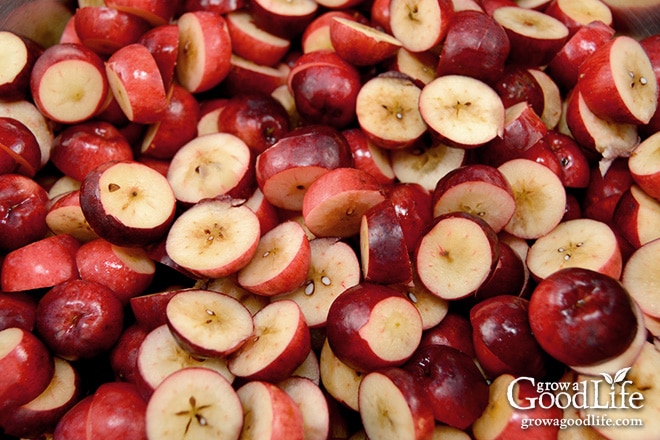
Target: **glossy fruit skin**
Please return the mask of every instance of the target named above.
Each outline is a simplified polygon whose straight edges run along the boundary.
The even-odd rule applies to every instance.
[[[541,347],[558,361],[574,366],[591,365],[611,358],[623,352],[631,343],[637,330],[637,322],[631,297],[618,280],[591,270],[574,267],[559,270],[550,275],[538,284],[532,293],[529,306],[529,314],[530,326]]]

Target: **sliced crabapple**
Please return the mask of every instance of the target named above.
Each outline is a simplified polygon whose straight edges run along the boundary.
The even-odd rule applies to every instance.
[[[209,90],[223,81],[228,74],[231,64],[231,38],[227,26],[225,18],[221,15],[208,11],[189,11],[180,15],[176,22],[179,29],[179,49],[175,71],[178,82],[192,93],[197,93]]]
[[[632,152],[628,160],[628,167],[632,177],[636,184],[647,194],[655,199],[660,200],[660,170],[658,164],[657,157],[660,151],[660,131],[658,133],[651,135],[642,141]]]
[[[0,116],[12,118],[22,122],[35,136],[41,152],[41,167],[45,166],[49,160],[54,138],[54,125],[50,119],[46,117],[32,101],[27,99],[20,99],[15,101],[4,101],[0,107]]]
[[[521,64],[528,66],[544,66],[550,61],[569,38],[569,29],[559,20],[543,12],[514,5],[497,8],[492,14],[494,19],[505,29],[510,41],[510,51],[507,63]]]
[[[364,376],[359,386],[358,401],[360,417],[365,432],[368,438],[391,439],[405,438],[418,440],[431,438],[435,425],[435,420],[432,409],[427,403],[427,399],[424,388],[414,375],[405,369],[393,367],[369,372]]]
[[[353,168],[335,168],[317,178],[308,188],[303,198],[302,213],[306,227],[316,236],[326,236],[349,237],[359,233],[362,215],[370,208],[385,199],[382,188],[376,179],[366,172]]]
[[[250,5],[255,23],[263,29],[283,38],[293,38],[301,35],[306,27],[315,17],[319,9],[319,4],[312,0],[278,0],[272,1],[256,0]]]
[[[125,160],[123,161],[109,161],[93,169],[81,183],[80,194],[80,205],[84,215],[91,228],[100,236],[114,244],[122,246],[138,246],[153,242],[164,237],[174,219],[176,208],[176,200],[170,184],[164,176],[152,168],[136,161]]]
[[[200,106],[195,96],[177,83],[173,83],[169,88],[167,99],[168,104],[161,118],[146,128],[139,147],[140,157],[146,156],[152,158],[161,159],[169,161],[182,146],[191,141],[198,135],[198,122],[200,118]]]
[[[105,58],[124,46],[136,43],[143,33],[147,31],[150,27],[149,23],[136,15],[105,5],[77,8],[74,14],[74,23],[75,33],[82,44],[88,47],[101,56]]]
[[[617,123],[642,124],[648,123],[655,112],[658,104],[658,83],[649,57],[639,41],[629,36],[619,35],[614,37],[599,47],[580,65],[578,74],[583,98],[591,111],[600,118]]]
[[[375,65],[384,61],[394,56],[402,44],[390,34],[368,24],[361,23],[357,20],[340,17],[335,17],[330,21],[329,30],[331,44],[337,54],[350,63],[357,66],[366,66]]]
[[[366,210],[362,216],[359,233],[360,252],[362,272],[365,281],[386,284],[400,283],[405,284],[412,282],[413,274],[412,263],[403,230],[395,207],[391,201],[386,199]]]
[[[497,232],[501,231],[512,217],[516,207],[512,188],[502,173],[496,168],[489,165],[475,164],[470,164],[455,169],[449,172],[438,181],[432,193],[432,202],[433,216],[437,217],[450,212],[459,211],[471,213],[482,218]]]
[[[371,174],[375,177],[383,184],[389,184],[394,182],[395,178],[390,159],[389,151],[373,143],[362,129],[358,128],[350,128],[342,131],[342,134],[347,141],[351,149],[355,168],[361,169]]]
[[[569,35],[572,36],[581,28],[595,21],[597,21],[609,26],[613,25],[613,18],[612,11],[606,3],[599,0],[581,0],[577,1],[557,0],[553,0],[549,2],[544,10],[545,13],[557,19],[566,25],[569,30]]]
[[[228,369],[235,375],[246,381],[258,381],[263,380],[274,382],[287,378],[307,357],[311,349],[311,335],[303,314],[299,306],[294,301],[288,300],[270,302],[253,316],[254,328],[253,336],[235,352],[228,357]]]
[[[539,84],[541,88],[543,97],[543,107],[540,116],[548,129],[554,129],[558,124],[561,117],[562,109],[562,96],[559,87],[553,78],[543,70],[536,68],[528,68],[529,71]]]
[[[64,234],[60,235],[51,235],[32,242],[7,253],[2,260],[0,275],[0,289],[5,292],[10,292],[49,288],[70,280],[77,279],[79,276],[75,260],[75,255],[80,246],[80,242],[70,235]]]
[[[452,212],[435,218],[431,227],[420,240],[415,256],[414,262],[419,280],[434,294],[446,300],[452,300],[464,298],[476,292],[481,285],[488,279],[497,264],[499,251],[497,234],[486,221],[475,215],[463,212]]]
[[[272,93],[276,88],[287,84],[287,79],[290,68],[287,64],[279,63],[275,66],[266,66],[255,63],[248,60],[233,53],[230,57],[230,64],[229,71],[223,81],[218,85],[222,89],[230,90],[233,93],[249,93],[258,92],[268,94]]]
[[[340,17],[348,19],[356,19],[357,17],[364,18],[355,14],[342,10],[329,10],[318,14],[309,24],[305,29],[300,37],[302,53],[307,53],[319,50],[334,50],[330,37],[330,25],[334,17]]]
[[[250,187],[252,182],[247,182],[250,171],[253,167],[250,149],[245,142],[233,134],[217,132],[195,137],[180,147],[171,159],[167,175],[167,179],[178,201],[187,204],[194,204],[203,199],[211,198],[227,194],[233,191],[239,191],[244,187]]]
[[[257,183],[267,200],[277,207],[293,211],[298,211],[302,209],[304,196],[312,183],[322,175],[332,169],[353,166],[354,162],[349,144],[339,131],[329,126],[312,124],[300,126],[291,130],[274,144],[256,157],[255,172]]]
[[[422,319],[422,325],[424,331],[439,324],[444,319],[448,312],[450,303],[446,300],[437,296],[424,286],[419,279],[415,271],[413,271],[413,281],[407,284],[391,284],[388,286],[398,290],[414,305],[416,306]]]
[[[3,414],[0,424],[5,434],[23,438],[37,437],[46,432],[52,432],[60,418],[78,402],[83,394],[81,377],[77,370],[70,362],[56,356],[54,356],[54,371],[51,382],[43,392],[32,400],[14,409],[11,413]]]
[[[589,185],[591,170],[589,161],[584,151],[574,139],[568,135],[560,132],[556,129],[552,129],[547,132],[542,141],[547,145],[557,158],[561,167],[561,179],[564,186],[568,188],[585,188]]]
[[[300,409],[303,420],[303,438],[309,440],[324,440],[328,438],[330,427],[330,412],[326,396],[318,384],[305,377],[298,377],[292,376],[276,384],[290,396]]]
[[[167,92],[158,66],[154,57],[147,47],[139,43],[134,43],[120,48],[112,54],[105,64],[107,78],[114,98],[129,121],[144,124],[154,123],[160,120],[164,114],[168,106]]]
[[[323,387],[333,399],[350,409],[358,412],[358,398],[359,386],[364,374],[351,367],[336,356],[326,338],[323,342],[319,357],[319,362],[321,383]]]
[[[238,300],[222,293],[204,289],[186,289],[180,291],[169,300],[166,307],[166,315],[168,327],[177,341],[183,348],[194,356],[198,356],[202,358],[217,357],[224,357],[239,349],[253,334],[254,327],[250,311]]]
[[[491,275],[480,287],[475,294],[467,302],[475,304],[493,296],[504,294],[509,294],[519,296],[524,296],[528,279],[530,278],[529,271],[525,262],[517,251],[508,243],[500,237],[498,242],[499,256],[497,264]]]
[[[100,56],[82,44],[61,43],[47,48],[36,61],[32,70],[30,82],[31,93],[35,104],[44,116],[53,121],[65,124],[70,124],[90,119],[98,114],[106,103],[109,92],[109,86],[105,71],[105,67]]]
[[[467,148],[476,148],[503,134],[505,121],[505,109],[502,100],[495,90],[485,83],[477,79],[462,75],[446,75],[437,78],[425,85],[419,97],[419,110],[430,131],[452,145]]]
[[[563,92],[570,90],[576,83],[578,79],[578,68],[587,57],[594,52],[596,48],[608,41],[614,36],[615,30],[612,26],[596,20],[581,27],[574,33],[564,45],[549,62],[545,70],[554,80]]]
[[[621,281],[623,285],[632,297],[637,303],[644,314],[656,318],[660,317],[660,308],[657,299],[658,292],[654,287],[659,282],[658,277],[658,272],[654,269],[658,266],[658,261],[660,245],[660,239],[656,239],[648,242],[635,250],[630,256],[626,262],[622,272]]]
[[[58,197],[50,202],[50,206],[46,215],[46,223],[51,231],[55,234],[69,234],[83,244],[100,236],[92,229],[84,215],[80,206],[80,190],[72,190],[65,194]]]
[[[280,62],[289,50],[291,43],[290,39],[283,38],[266,31],[255,24],[252,14],[246,10],[241,9],[232,11],[225,15],[227,25],[231,39],[232,50],[235,54],[260,65],[273,66]]]
[[[398,149],[410,146],[420,139],[427,129],[426,123],[423,119],[418,105],[421,89],[408,77],[403,74],[388,72],[376,76],[363,84],[357,96],[356,107],[356,114],[359,125],[375,144],[387,149]]]
[[[610,276],[617,279],[621,276],[623,264],[622,256],[617,238],[611,227],[604,223],[591,219],[582,218],[560,222],[553,230],[538,239],[531,245],[525,262],[533,276],[538,280],[543,279],[552,273],[566,267],[581,267],[593,270]]]
[[[399,182],[420,184],[427,191],[432,192],[441,178],[449,172],[466,164],[467,154],[464,148],[455,147],[443,142],[435,140],[422,140],[407,148],[390,151],[390,158],[394,175]]]
[[[657,238],[660,238],[660,201],[648,195],[638,185],[634,184],[623,193],[617,203],[613,213],[613,221],[614,227],[635,249]]]
[[[315,348],[310,351],[305,359],[293,372],[290,377],[295,377],[304,378],[309,380],[316,385],[320,385],[320,372],[319,359]],[[315,342],[316,345],[318,342]]]
[[[633,124],[608,121],[597,116],[587,105],[579,84],[569,92],[565,102],[565,118],[569,133],[588,154],[597,155],[601,160],[599,166],[601,173],[605,173],[614,160],[619,157],[628,157],[639,143],[638,125]]]
[[[178,440],[188,437],[197,439],[238,438],[242,430],[244,413],[238,395],[226,378],[213,370],[201,367],[191,367],[175,371],[161,382],[148,401],[145,419],[147,438],[157,438],[165,440]]]
[[[632,298],[619,281],[607,275],[579,267],[572,267],[559,270],[549,275],[537,284],[529,300],[529,324],[539,344],[552,357],[578,371],[587,370],[594,371],[595,367],[602,366],[607,362],[618,359],[634,345],[640,327],[644,327],[643,321],[639,321],[640,311]],[[611,369],[600,370],[609,373]]]
[[[152,330],[167,323],[166,314],[166,308],[168,301],[181,289],[177,288],[174,288],[166,290],[147,293],[134,297],[129,300],[129,306],[137,324],[148,331]]]
[[[304,428],[304,421],[302,411],[295,400],[280,387],[274,383],[263,381],[255,380],[246,383],[239,387],[236,391],[241,403],[244,416],[243,427],[240,433],[240,438],[246,440],[273,440],[278,439],[303,440]]]
[[[142,396],[148,399],[162,382],[173,373],[180,370],[199,367],[208,369],[220,374],[232,384],[236,376],[228,371],[226,358],[197,358],[182,348],[172,334],[167,325],[164,324],[150,331],[140,346],[136,362],[137,373],[136,378],[136,384]]]
[[[0,32],[0,41],[2,41],[2,59],[5,60],[5,66],[0,76],[0,98],[4,100],[17,100],[26,98],[29,94],[30,80],[31,71],[34,64],[44,49],[32,40],[10,30],[4,30]]]
[[[255,252],[260,238],[260,225],[256,214],[249,208],[241,204],[236,204],[230,199],[215,199],[199,202],[179,216],[173,223],[167,235],[165,245],[167,253],[174,263],[201,277],[217,278],[231,274],[248,264]]]
[[[360,279],[360,263],[355,251],[345,242],[333,237],[323,238],[310,239],[310,265],[306,277],[301,286],[291,292],[273,297],[272,301],[287,299],[295,301],[301,309],[310,328],[322,327],[326,324],[328,311],[333,301],[345,290],[359,283]]]
[[[546,234],[559,224],[564,215],[566,204],[566,192],[559,177],[555,173],[545,166],[529,159],[513,159],[497,167],[509,182],[513,191],[516,207],[514,214],[508,223],[502,229],[515,236],[527,239],[534,239]]]
[[[289,292],[301,286],[307,276],[311,259],[311,250],[308,237],[301,224],[292,220],[281,223],[262,235],[254,255],[248,264],[238,271],[237,280],[242,287],[256,294],[267,296],[272,296]]]
[[[454,14],[452,0],[418,0],[411,2],[404,0],[392,0],[389,7],[391,32],[394,37],[401,42],[402,46],[412,52],[421,52],[438,48],[447,33],[448,26]]]
[[[98,282],[110,288],[124,305],[128,305],[130,298],[143,294],[150,285],[156,275],[156,265],[143,248],[117,246],[101,238],[97,238],[81,244],[76,254],[76,263],[81,279]]]
[[[402,227],[405,240],[408,251],[412,253],[416,248],[419,239],[424,232],[431,223],[432,217],[432,194],[419,184],[413,183],[398,182],[385,188],[386,196],[394,206],[396,214],[399,218],[399,223]]]
[[[333,353],[350,367],[362,372],[371,371],[375,369],[402,365],[411,356],[421,340],[423,325],[420,313],[415,306],[397,290],[388,286],[365,282],[361,283],[346,290],[336,298],[329,310],[326,326],[326,336]]]
[[[430,82],[436,77],[436,69],[438,62],[438,57],[430,51],[420,52],[412,52],[402,47],[400,47],[387,69],[400,72],[409,77],[421,87]]]

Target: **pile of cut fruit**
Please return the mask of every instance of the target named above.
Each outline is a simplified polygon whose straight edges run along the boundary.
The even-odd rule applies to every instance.
[[[660,139],[660,1],[540,0],[27,0],[0,7],[0,251],[0,435],[13,439],[195,439],[315,440],[546,439],[657,439],[660,432]]]

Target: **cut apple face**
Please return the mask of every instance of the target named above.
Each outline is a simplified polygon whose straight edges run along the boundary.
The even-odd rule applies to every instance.
[[[451,171],[465,164],[466,158],[466,149],[454,147],[442,142],[432,142],[428,145],[424,142],[418,142],[407,148],[392,150],[390,156],[394,175],[402,183],[415,183],[420,185],[428,191],[432,192],[441,178]]]
[[[412,52],[422,52],[437,48],[446,34],[448,25],[453,15],[453,5],[451,0],[392,0],[390,4],[390,25],[393,36],[400,41],[404,48]]]
[[[87,175],[81,185],[80,192],[80,205],[84,215],[91,228],[100,236],[115,244],[122,246],[138,246],[153,242],[165,235],[174,218],[176,207],[176,200],[170,185],[163,175],[147,165],[130,160],[128,161],[113,161],[100,165]]]
[[[660,317],[660,304],[657,299],[658,290],[654,288],[660,281],[660,277],[657,271],[660,253],[660,238],[647,243],[636,250],[628,259],[624,267],[621,279],[624,286],[635,300],[644,313],[653,317]]]
[[[490,86],[483,82],[474,78],[462,75],[447,75],[434,79],[423,88],[419,98],[419,109],[422,117],[432,131],[440,137],[453,145],[465,148],[476,148],[503,134],[505,119],[505,109],[501,98]]]
[[[541,237],[557,226],[564,216],[566,204],[566,192],[559,177],[555,173],[545,166],[529,159],[514,159],[504,163],[498,168],[510,183],[516,202],[516,208],[510,221],[505,225],[504,230],[513,235],[521,238],[530,239]]]
[[[167,304],[166,315],[168,325],[179,344],[192,354],[201,357],[220,357],[225,356],[239,349],[253,333],[254,327],[250,311],[236,299],[218,292],[196,289],[181,291],[172,297]]]
[[[251,156],[250,149],[244,141],[232,134],[218,132],[196,137],[179,148],[172,159],[168,168],[167,178],[177,199],[181,202],[189,204],[195,203],[203,199],[215,197],[226,194],[239,185],[251,166]]]
[[[361,127],[374,143],[384,148],[391,149],[404,148],[413,144],[426,132],[427,127],[420,113],[418,104],[421,90],[412,80],[402,75],[385,74],[372,79],[363,85],[357,97],[356,108],[356,114]]]
[[[474,215],[462,212],[454,212],[437,217],[432,227],[421,239],[415,255],[415,266],[420,280],[431,292],[440,297],[449,300],[464,298],[475,292],[488,278],[495,267],[498,259],[497,235],[485,221]]]
[[[279,224],[262,236],[254,255],[250,262],[238,272],[237,280],[240,285],[253,293],[268,296],[286,293],[298,288],[306,278],[311,260],[311,250],[308,237],[300,223],[290,220]]]
[[[217,278],[231,274],[246,265],[255,253],[260,237],[260,225],[258,217],[250,208],[240,204],[235,204],[230,200],[213,200],[200,202],[179,216],[172,225],[167,235],[165,247],[168,255],[175,263],[202,277]]]
[[[554,272],[566,267],[582,267],[606,274],[618,280],[622,270],[622,257],[617,238],[613,230],[605,223],[590,219],[575,219],[562,222],[550,232],[539,238],[532,244],[527,255],[526,263],[532,275],[538,279],[542,279]]]
[[[146,433],[149,438],[157,438],[165,440],[176,440],[188,437],[198,439],[239,438],[243,424],[243,410],[238,395],[226,378],[211,369],[199,367],[191,367],[174,372],[163,381],[154,392],[148,402],[146,414]]]

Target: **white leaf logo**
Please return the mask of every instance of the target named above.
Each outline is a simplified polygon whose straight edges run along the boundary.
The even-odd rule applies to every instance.
[[[612,390],[613,389],[615,384],[623,381],[631,367],[626,367],[616,372],[616,373],[613,377],[607,373],[601,373],[607,383],[610,384]]]

